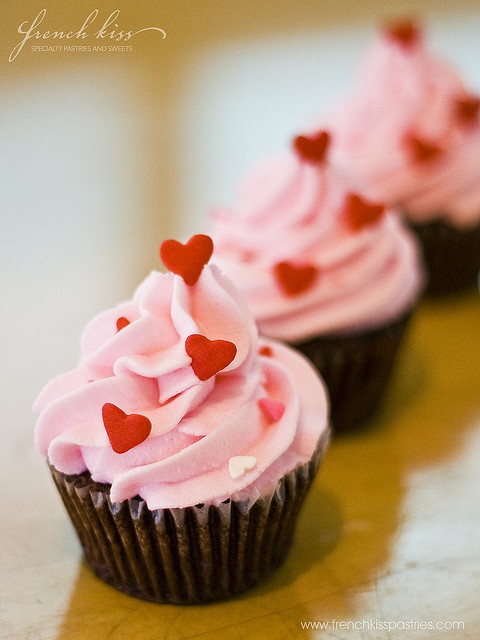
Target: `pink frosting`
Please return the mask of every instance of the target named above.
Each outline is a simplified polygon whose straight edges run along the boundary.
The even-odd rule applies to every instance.
[[[275,343],[257,343],[257,331],[241,295],[214,265],[206,265],[194,287],[187,285],[179,274],[152,272],[138,288],[132,299],[95,317],[85,329],[82,340],[82,356],[77,368],[51,381],[37,398],[33,409],[39,413],[35,434],[37,447],[59,471],[76,475],[88,469],[94,480],[111,484],[111,500],[118,501],[139,495],[147,501],[149,508],[183,507],[201,503],[217,504],[227,498],[253,499],[274,487],[281,476],[311,458],[320,437],[327,432],[327,399],[323,383],[307,361],[290,349]],[[124,453],[114,452],[102,418],[104,403],[114,404],[127,414],[140,414],[151,421],[150,436]],[[186,353],[185,340],[192,334],[201,334],[211,340],[224,340],[234,343],[237,352],[232,362],[206,380],[199,380],[192,368],[192,358]],[[228,469],[232,459],[241,463],[246,456],[252,467],[233,475]],[[116,321],[125,317],[129,323],[118,330]]]
[[[480,122],[475,111],[462,117],[460,105],[466,101],[475,104],[477,97],[468,92],[455,70],[425,47],[421,32],[417,30],[413,39],[406,43],[392,36],[386,28],[373,43],[364,60],[357,81],[350,94],[324,121],[333,134],[332,160],[348,177],[351,182],[370,197],[402,208],[407,216],[414,222],[425,222],[434,218],[442,217],[457,226],[467,226],[480,222]],[[415,152],[412,138],[439,151],[427,159],[419,159]]]
[[[352,229],[345,219],[344,208],[348,193],[343,182],[336,177],[327,165],[308,162],[293,152],[259,162],[240,186],[238,202],[233,210],[222,209],[212,212],[210,230],[216,246],[216,262],[244,293],[262,334],[273,338],[297,342],[319,335],[349,333],[379,326],[407,311],[416,300],[423,281],[416,242],[403,227],[394,213],[388,211],[376,222],[359,229]],[[289,295],[280,287],[275,271],[277,265],[282,262],[315,269],[317,275],[304,290]]]

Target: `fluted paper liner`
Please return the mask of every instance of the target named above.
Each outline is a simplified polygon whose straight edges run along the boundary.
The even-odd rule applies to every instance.
[[[97,576],[121,591],[140,598],[160,603],[192,604],[221,599],[243,591],[267,577],[283,562],[291,545],[298,513],[319,466],[328,438],[326,433],[321,439],[312,460],[285,475],[271,493],[251,503],[228,500],[218,506],[200,505],[185,508],[149,510],[145,501],[137,497],[113,504],[109,497],[109,485],[94,482],[88,472],[77,475],[65,475],[50,465],[52,475],[82,545],[86,560]]]
[[[443,296],[473,288],[477,286],[480,267],[480,224],[466,228],[457,228],[442,220],[436,220],[423,224],[409,224],[417,236],[422,247],[428,274],[428,280],[425,293],[431,296]]]
[[[392,376],[398,350],[410,320],[411,311],[396,321],[372,331],[356,334],[335,337],[321,336],[302,343],[292,345],[310,359],[323,377],[330,396],[331,410],[331,423],[334,432],[352,431],[374,416],[380,405]]]

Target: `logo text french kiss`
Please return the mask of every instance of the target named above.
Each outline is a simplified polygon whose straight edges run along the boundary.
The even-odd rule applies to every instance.
[[[42,31],[38,28],[45,20],[47,13],[47,9],[42,9],[32,21],[30,25],[28,20],[21,23],[16,31],[24,37],[12,50],[9,57],[9,62],[13,62],[22,50],[27,42],[33,39],[40,40],[45,40],[49,39],[58,40],[85,40],[90,37],[100,40],[108,39],[117,42],[130,40],[140,33],[148,31],[154,31],[159,32],[163,40],[166,36],[166,32],[162,28],[151,26],[134,31],[119,28],[117,22],[120,12],[118,9],[112,12],[105,20],[100,28],[91,34],[89,33],[89,29],[93,23],[97,20],[99,13],[98,9],[93,10],[87,17],[79,29],[67,31],[61,30],[46,30],[42,25]]]

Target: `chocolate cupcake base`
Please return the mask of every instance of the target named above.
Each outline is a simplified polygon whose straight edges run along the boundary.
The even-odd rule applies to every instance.
[[[132,596],[159,603],[192,604],[222,599],[244,591],[267,577],[284,561],[290,547],[299,510],[315,475],[329,437],[323,436],[311,461],[299,467],[282,478],[273,492],[251,503],[227,500],[218,506],[198,505],[186,508],[149,510],[145,501],[137,497],[117,503],[109,501],[109,485],[94,482],[88,472],[77,475],[65,475],[50,465],[51,473],[79,538],[87,563],[99,578],[119,590]]]
[[[429,296],[437,296],[448,295],[472,289],[477,286],[480,269],[480,224],[466,229],[456,228],[441,220],[436,220],[425,224],[416,224],[410,223],[410,227],[418,238],[422,247],[427,270],[428,278],[425,294]]]
[[[379,406],[390,381],[399,347],[412,315],[409,313],[397,321],[375,330],[358,334],[333,337],[319,337],[293,345],[311,360],[323,377],[329,392],[331,407],[331,422],[334,433],[351,431],[372,418]]]

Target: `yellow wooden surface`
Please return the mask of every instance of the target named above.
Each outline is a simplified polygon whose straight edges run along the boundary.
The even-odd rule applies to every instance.
[[[284,565],[267,581],[234,600],[206,606],[181,607],[152,605],[121,594],[96,579],[82,563],[79,546],[43,461],[33,448],[31,402],[46,380],[76,364],[80,331],[93,313],[130,296],[134,285],[153,267],[159,242],[166,236],[199,231],[206,202],[224,202],[217,188],[239,175],[247,156],[284,143],[279,139],[322,95],[317,86],[326,90],[348,67],[371,34],[373,21],[398,7],[381,0],[361,3],[345,0],[320,1],[190,0],[101,3],[104,14],[121,8],[120,25],[137,29],[152,25],[164,26],[168,37],[161,43],[151,34],[136,38],[132,55],[43,54],[25,49],[12,64],[6,59],[18,40],[17,27],[38,12],[29,0],[20,0],[3,7],[0,72],[2,226],[0,230],[2,311],[0,315],[2,414],[0,457],[0,638],[7,640],[144,640],[294,638],[406,640],[480,638],[480,295],[476,292],[445,302],[424,302],[415,315],[382,410],[367,430],[333,440],[298,523],[294,545]],[[425,0],[421,7],[436,23],[437,42],[446,43],[477,76],[479,6],[467,0]],[[75,28],[96,6],[86,1],[47,2],[49,28]],[[232,110],[236,127],[227,127],[216,104]],[[249,96],[234,91],[252,75]],[[302,93],[306,78],[315,94]],[[251,131],[241,120],[251,112]],[[402,10],[419,6],[413,1],[402,3]]]

